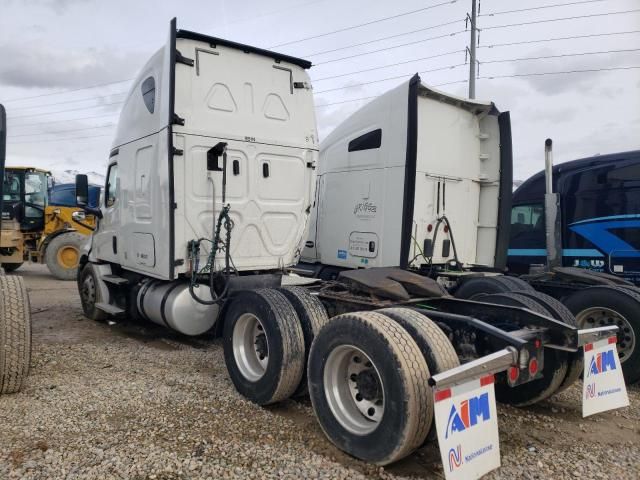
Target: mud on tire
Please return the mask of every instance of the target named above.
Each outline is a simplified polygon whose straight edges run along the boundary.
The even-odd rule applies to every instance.
[[[87,263],[79,273],[77,278],[79,293],[84,314],[88,318],[97,321],[103,321],[108,318],[108,314],[96,307],[96,303],[103,302],[98,285],[98,279],[93,264]]]
[[[21,277],[0,275],[0,394],[14,393],[20,390],[29,372],[31,353],[31,321],[30,306],[26,288]]]
[[[313,342],[310,354],[308,368],[310,396],[315,414],[325,434],[337,447],[356,458],[381,465],[385,465],[403,458],[424,442],[433,419],[433,398],[427,384],[429,370],[420,349],[409,333],[396,322],[378,312],[355,312],[334,317],[324,326]]]
[[[265,405],[285,400],[294,394],[301,381],[305,363],[305,349],[303,331],[297,315],[292,305],[282,293],[274,289],[262,289],[253,291],[241,291],[234,296],[224,318],[223,337],[224,357],[229,375],[238,392],[256,404]]]

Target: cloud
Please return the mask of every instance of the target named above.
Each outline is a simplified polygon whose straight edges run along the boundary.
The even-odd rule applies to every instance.
[[[71,7],[78,4],[82,4],[93,3],[92,0],[26,0],[22,0],[24,3],[33,5],[42,6],[49,8],[59,15],[65,14],[69,9]]]
[[[143,64],[145,54],[130,52],[124,55],[105,50],[89,49],[82,51],[70,51],[63,49],[33,44],[5,44],[0,46],[4,58],[11,60],[0,62],[0,83],[9,86],[25,88],[63,88],[84,87],[88,85],[105,83],[129,78],[135,75],[137,68]]]

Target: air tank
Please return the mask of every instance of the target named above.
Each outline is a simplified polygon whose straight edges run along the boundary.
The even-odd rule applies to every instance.
[[[155,323],[169,328],[185,335],[193,336],[203,334],[212,328],[216,322],[219,311],[219,305],[204,305],[194,300],[189,291],[189,283],[185,281],[166,282],[160,281],[148,281],[140,288],[137,298],[137,307],[140,314],[145,318]],[[210,301],[211,297],[208,286],[201,286],[194,291],[203,300]]]

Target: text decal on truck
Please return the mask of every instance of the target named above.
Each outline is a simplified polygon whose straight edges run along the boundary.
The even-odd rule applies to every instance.
[[[584,350],[583,417],[608,410],[629,406],[629,401],[616,347],[616,336],[585,345]]]

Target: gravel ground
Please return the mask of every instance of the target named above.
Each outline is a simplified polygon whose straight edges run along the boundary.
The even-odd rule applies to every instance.
[[[308,400],[261,408],[244,400],[235,391],[226,373],[220,341],[211,339],[186,339],[152,326],[98,324],[83,318],[74,282],[55,282],[42,267],[28,266],[20,270],[27,280],[31,296],[34,326],[32,370],[23,393],[0,397],[0,479],[73,479],[326,478],[444,478],[435,444],[428,445],[399,463],[383,469],[354,460],[332,447],[316,423]],[[640,387],[630,387],[631,407],[583,419],[580,412],[580,384],[548,401],[527,410],[498,406],[503,466],[487,478],[640,478]]]

